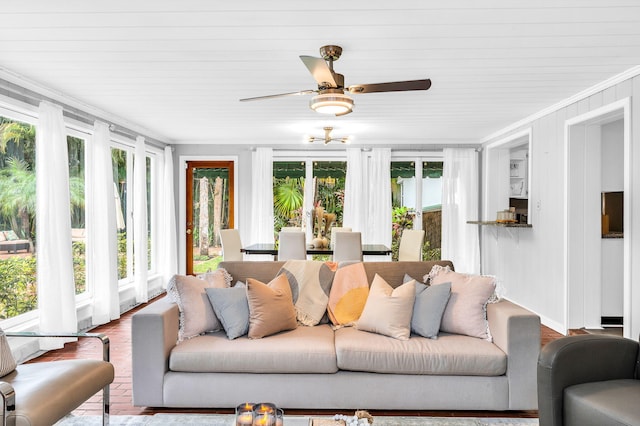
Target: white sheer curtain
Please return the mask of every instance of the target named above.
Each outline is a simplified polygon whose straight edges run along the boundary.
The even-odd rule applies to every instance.
[[[274,243],[273,183],[273,153],[271,148],[265,147],[260,147],[253,153],[252,164],[252,202],[251,206],[252,212],[251,242],[255,243]]]
[[[479,176],[478,153],[473,149],[445,148],[443,152],[444,156],[443,172],[442,207],[442,259],[452,260],[457,271],[468,273],[479,273],[480,269],[479,238],[477,225],[470,225],[465,222],[478,219]]]
[[[354,232],[362,232],[365,228],[365,224],[367,200],[367,191],[365,187],[366,179],[366,169],[365,158],[362,152],[359,148],[350,148],[346,150],[347,158],[347,164],[345,182],[345,187],[343,219],[343,226],[347,227],[351,227]]]
[[[77,332],[77,319],[75,301],[75,289],[72,254],[68,154],[67,140],[62,108],[44,101],[39,104],[39,117],[36,135],[36,215],[37,237],[37,267],[39,322],[40,332]],[[61,341],[44,338],[40,343],[42,349],[51,349],[61,347]]]
[[[91,283],[93,290],[93,308],[92,321],[93,325],[103,324],[120,317],[117,268],[117,248],[116,201],[113,195],[113,170],[110,143],[110,132],[107,123],[95,121],[94,126],[93,137],[86,147],[86,166],[85,170],[86,180],[85,202],[86,232],[86,277],[87,283]]]
[[[177,235],[175,211],[174,183],[172,146],[166,146],[164,150],[164,166],[161,207],[162,211],[160,217],[161,223],[159,227],[159,241],[160,253],[159,264],[160,270],[164,278],[163,283],[164,288],[172,276],[176,274],[178,269],[177,260]]]
[[[147,253],[148,231],[147,206],[146,158],[145,141],[143,136],[138,136],[136,140],[134,160],[133,205],[133,225],[134,247],[134,278],[136,293],[136,302],[140,303],[144,303],[148,301],[148,284],[147,280],[148,270],[148,257]]]
[[[369,196],[367,216],[368,216],[368,226],[366,231],[363,236],[363,243],[374,244],[382,244],[391,247],[392,217],[391,184],[391,174],[390,170],[391,156],[391,152],[390,148],[377,148],[372,150],[369,165],[369,169],[368,174],[369,178],[368,191]]]

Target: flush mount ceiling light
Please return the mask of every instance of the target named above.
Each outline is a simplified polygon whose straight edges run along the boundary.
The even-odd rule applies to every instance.
[[[346,144],[350,142],[352,138],[351,137],[347,137],[335,138],[331,136],[331,132],[333,131],[333,127],[324,127],[325,136],[323,138],[321,137],[307,136],[306,139],[307,142],[312,143],[316,141],[322,141],[325,145],[331,142],[340,142]]]
[[[338,116],[344,115],[352,112],[354,105],[352,98],[342,92],[342,90],[330,89],[326,89],[311,99],[309,104],[311,109],[319,113],[326,114],[330,114]]]

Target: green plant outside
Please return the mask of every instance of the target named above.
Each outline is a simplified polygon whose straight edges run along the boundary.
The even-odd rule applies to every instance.
[[[10,318],[37,308],[36,263],[36,256],[22,257],[15,256],[0,260],[0,295],[0,319]]]
[[[396,262],[398,259],[399,244],[403,229],[413,229],[413,224],[415,217],[415,212],[405,207],[394,207],[392,211],[392,259]],[[422,250],[422,260],[441,260],[441,248],[430,248],[430,241],[425,241]]]
[[[210,270],[212,271],[217,269],[219,263],[223,260],[222,256],[217,256],[203,262],[194,263],[194,273],[198,274],[205,273]]]

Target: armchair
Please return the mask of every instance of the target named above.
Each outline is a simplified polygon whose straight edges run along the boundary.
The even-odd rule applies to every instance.
[[[623,425],[640,424],[640,382],[637,375],[639,344],[632,340],[613,336],[599,335],[580,335],[561,338],[546,345],[542,349],[539,357],[537,369],[539,421],[541,426],[600,425]]]
[[[102,360],[94,359],[77,359],[20,364],[14,371],[0,378],[0,394],[3,405],[2,425],[48,425],[53,424],[78,407],[101,389],[103,393],[103,406],[102,425],[109,425],[109,387],[114,379],[114,367],[109,361],[110,352],[108,336],[98,333],[61,333],[5,332],[7,337],[55,337],[98,338],[102,345]]]

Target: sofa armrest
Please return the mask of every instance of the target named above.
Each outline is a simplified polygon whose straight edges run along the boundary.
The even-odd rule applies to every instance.
[[[601,335],[579,335],[560,338],[545,345],[540,354],[537,367],[538,381],[539,415],[541,425],[563,425],[563,401],[564,389],[570,386],[583,383],[620,379],[630,379],[634,378],[638,356],[638,343],[632,340],[613,336]]]
[[[509,388],[509,410],[528,410],[537,408],[536,377],[536,365],[540,348],[540,317],[524,308],[509,301],[503,300],[499,302],[487,305],[487,318],[494,343],[507,355],[507,377]]]
[[[132,317],[132,371],[133,405],[138,406],[163,406],[163,391],[164,375],[168,371],[170,350],[176,345],[178,337],[179,317],[178,306],[166,297],[150,304],[136,313]]]

